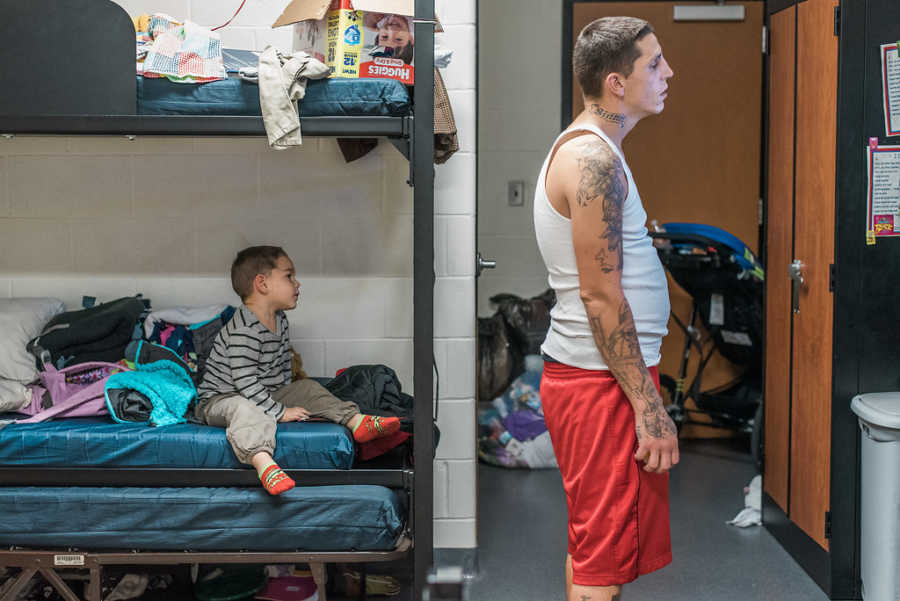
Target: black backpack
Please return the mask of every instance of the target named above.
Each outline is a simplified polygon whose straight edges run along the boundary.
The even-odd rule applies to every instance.
[[[149,307],[149,302],[139,296],[125,297],[85,309],[61,313],[48,322],[39,336],[30,341],[26,348],[35,357],[37,368],[42,369],[45,362],[51,363],[59,369],[69,365],[97,361],[116,362],[125,357],[125,350],[142,315]]]

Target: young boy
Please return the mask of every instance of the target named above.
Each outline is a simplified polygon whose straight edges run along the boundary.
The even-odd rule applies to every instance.
[[[265,489],[274,496],[294,488],[295,482],[285,474],[273,460],[277,422],[302,421],[312,418],[321,418],[347,426],[358,443],[366,442],[395,433],[400,427],[399,418],[363,415],[355,403],[340,400],[315,381],[308,378],[291,383],[291,358],[287,319],[283,311],[295,308],[299,297],[299,287],[292,262],[283,249],[271,246],[255,246],[240,251],[232,264],[231,275],[234,290],[244,303],[216,337],[198,391],[197,416],[211,426],[226,427],[226,435],[239,461],[255,468]]]

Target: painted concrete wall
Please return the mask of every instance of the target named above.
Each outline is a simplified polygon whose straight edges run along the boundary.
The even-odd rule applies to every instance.
[[[560,130],[562,0],[486,0],[479,3],[479,125],[478,248],[483,256],[498,260],[497,269],[483,272],[478,283],[478,316],[493,314],[488,298],[498,292],[509,292],[525,296],[533,296],[547,289],[547,275],[535,241],[532,219],[534,185],[547,152]],[[507,184],[511,181],[525,181],[524,206],[509,206],[507,202]]]

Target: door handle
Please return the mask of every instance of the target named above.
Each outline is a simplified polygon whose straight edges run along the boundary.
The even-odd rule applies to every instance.
[[[799,305],[799,298],[800,288],[806,283],[803,274],[806,265],[800,260],[795,260],[788,266],[788,274],[791,281],[791,300],[792,312],[796,314],[800,312]]]
[[[476,255],[476,277],[479,277],[484,269],[495,269],[497,264],[496,260],[486,259],[483,258],[479,251]]]

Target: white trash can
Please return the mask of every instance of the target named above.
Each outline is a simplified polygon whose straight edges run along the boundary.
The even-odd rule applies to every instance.
[[[860,549],[862,597],[865,601],[894,601],[900,599],[900,392],[861,394],[852,399],[851,408],[858,417],[861,431],[861,530]]]

